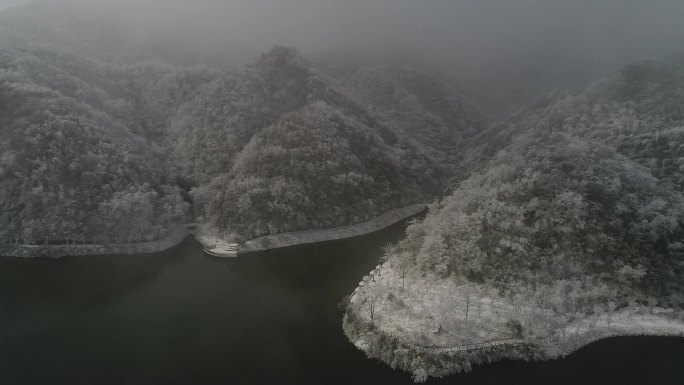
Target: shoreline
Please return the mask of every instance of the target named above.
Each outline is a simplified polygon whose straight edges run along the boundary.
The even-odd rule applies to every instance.
[[[203,247],[207,247],[209,240],[216,241],[214,237],[210,239],[196,230],[191,230],[187,228],[198,224],[193,223],[179,226],[166,237],[159,240],[139,243],[119,244],[93,244],[29,245],[0,245],[0,257],[15,258],[51,258],[55,259],[72,256],[130,255],[139,254],[151,254],[165,251],[179,245],[189,236],[193,236]],[[297,232],[277,234],[256,238],[246,242],[238,247],[238,254],[259,252],[282,248],[353,238],[378,231],[422,213],[427,209],[427,204],[418,204],[390,210],[364,223],[322,230],[308,230]]]
[[[269,235],[253,239],[245,242],[238,246],[238,254],[261,252],[276,249],[352,238],[369,234],[386,228],[420,214],[427,210],[428,204],[417,204],[387,211],[374,218],[369,221],[357,224],[327,229],[301,231]]]
[[[388,271],[380,271],[388,267],[386,263],[378,266],[365,276],[348,299],[342,323],[343,332],[349,341],[370,358],[379,360],[395,369],[400,369],[412,375],[415,382],[424,382],[430,377],[440,378],[462,372],[467,372],[476,367],[482,367],[501,360],[542,361],[563,358],[593,343],[610,338],[647,336],[684,338],[684,322],[669,316],[673,309],[654,308],[654,313],[632,312],[628,309],[623,309],[614,313],[612,323],[591,327],[586,326],[592,322],[589,317],[564,326],[564,328],[575,328],[575,332],[561,335],[558,331],[550,335],[533,338],[520,336],[516,338],[503,336],[492,340],[462,342],[457,344],[427,345],[410,335],[420,336],[430,332],[414,329],[413,331],[400,329],[395,333],[377,321],[388,316],[381,311],[375,313],[376,322],[367,315],[368,309],[359,307],[358,303],[365,304],[368,298],[363,287],[379,283]]]
[[[343,332],[350,342],[366,354],[367,358],[380,361],[395,369],[399,369],[413,376],[414,382],[425,382],[429,377],[442,378],[464,372],[468,372],[476,368],[484,368],[488,365],[503,360],[511,360],[527,362],[538,362],[564,358],[594,343],[614,338],[629,337],[645,337],[684,338],[684,330],[646,329],[636,326],[631,329],[612,330],[608,328],[594,330],[559,343],[547,340],[541,341],[492,341],[480,347],[470,346],[464,347],[438,348],[418,346],[363,322],[352,313],[346,312],[343,318]],[[558,349],[550,352],[549,347]],[[372,346],[378,343],[382,346]]]
[[[639,326],[634,326],[630,329],[621,329],[602,328],[591,332],[587,332],[578,337],[579,341],[567,343],[563,346],[564,350],[562,350],[560,354],[549,357],[548,359],[564,358],[594,343],[604,340],[623,337],[653,337],[684,338],[684,331],[672,329],[671,330],[661,329],[654,329],[650,330]],[[672,324],[678,324],[675,320]]]
[[[72,244],[50,245],[5,245],[0,251],[0,257],[15,258],[49,258],[56,259],[73,256],[127,255],[142,254],[151,254],[161,252],[172,248],[182,243],[192,233],[184,226],[179,226],[172,230],[166,237],[159,240],[135,243],[113,244]]]

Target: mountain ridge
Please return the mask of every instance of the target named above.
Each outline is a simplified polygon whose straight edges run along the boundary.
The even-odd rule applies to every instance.
[[[684,202],[679,165],[681,153],[682,98],[684,66],[674,62],[646,61],[626,66],[614,76],[588,85],[576,91],[550,95],[510,118],[483,131],[468,147],[462,172],[454,178],[448,196],[431,206],[425,220],[408,226],[406,239],[386,248],[385,263],[355,290],[345,312],[344,330],[351,341],[370,356],[412,373],[415,380],[424,381],[429,376],[441,377],[499,359],[551,359],[569,353],[594,340],[615,335],[649,334],[682,335],[684,324],[684,288],[681,283],[684,272]],[[492,348],[488,343],[515,340],[515,345]],[[468,346],[481,346],[476,349],[458,350]],[[433,346],[454,348],[442,351]]]
[[[277,46],[250,65],[240,68],[180,67],[159,62],[139,62],[112,65],[100,60],[43,48],[14,44],[2,47],[4,76],[10,89],[40,87],[43,97],[30,99],[47,109],[59,102],[74,106],[70,109],[63,108],[44,118],[40,129],[51,139],[60,119],[71,120],[72,138],[63,144],[77,157],[70,145],[80,143],[78,137],[93,136],[85,141],[107,153],[99,162],[104,172],[121,172],[109,161],[133,166],[120,182],[95,182],[113,190],[103,195],[91,191],[88,183],[83,184],[85,207],[71,202],[57,220],[50,212],[50,207],[63,205],[61,192],[39,210],[14,200],[29,195],[29,188],[11,177],[3,190],[5,238],[30,242],[86,238],[110,242],[116,239],[144,241],[164,236],[164,232],[196,215],[209,226],[236,239],[248,239],[272,233],[334,227],[360,223],[387,210],[429,200],[438,195],[446,170],[444,162],[436,162],[430,146],[407,138],[404,131],[388,127],[364,106],[338,91],[297,50]],[[14,129],[14,137],[31,137],[22,118],[34,116],[36,108],[22,110],[12,107],[14,123],[3,130]],[[48,139],[24,155],[37,158],[26,171],[30,174],[42,169],[40,156],[51,146]],[[5,150],[3,176],[20,175],[10,170],[16,163],[10,150]],[[61,156],[52,162],[63,169],[71,167],[60,163],[88,164]],[[122,223],[123,213],[137,217],[135,231]],[[53,178],[31,188],[43,186],[59,191],[60,179]],[[55,173],[69,179],[83,174],[76,168],[74,173]],[[130,144],[110,145],[128,136]],[[151,215],[165,218],[159,224]],[[4,143],[21,148],[20,142]],[[144,169],[155,170],[153,177]],[[321,141],[310,141],[315,134]]]

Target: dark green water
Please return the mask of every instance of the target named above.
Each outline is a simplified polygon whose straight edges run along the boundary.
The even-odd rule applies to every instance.
[[[229,261],[205,257],[197,243],[190,239],[168,252],[152,255],[104,257],[77,257],[58,260],[24,260],[0,259],[0,384],[366,384],[410,384],[409,376],[367,359],[346,340],[341,330],[341,315],[336,306],[342,296],[351,292],[362,276],[375,266],[382,246],[403,236],[403,224],[362,238],[251,255]],[[453,384],[684,384],[684,340],[661,338],[619,338],[594,344],[565,360],[534,364],[506,362],[434,382]]]

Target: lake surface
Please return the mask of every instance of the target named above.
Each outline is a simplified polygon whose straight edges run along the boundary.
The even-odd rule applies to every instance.
[[[377,264],[382,246],[403,236],[403,224],[365,237],[250,255],[231,260],[208,258],[192,238],[168,252],[152,255],[100,257],[74,257],[57,260],[26,260],[0,259],[0,384],[324,384],[411,384],[410,376],[365,358],[343,335],[338,301],[353,290],[361,278]],[[457,384],[684,384],[684,339],[654,338],[617,338],[596,343],[563,360],[540,363],[503,362],[430,383]]]

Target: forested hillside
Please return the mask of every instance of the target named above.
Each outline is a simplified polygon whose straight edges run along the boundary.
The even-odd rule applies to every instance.
[[[187,174],[197,186],[192,192],[200,215],[223,230],[229,230],[245,238],[287,231],[334,227],[361,222],[392,208],[430,200],[438,194],[447,172],[444,166],[433,159],[436,153],[422,149],[400,129],[383,125],[370,112],[372,105],[358,104],[338,92],[315,73],[306,59],[291,48],[274,48],[245,70],[223,74],[204,87],[194,100],[184,105],[172,127],[178,158],[188,167]],[[426,138],[422,143],[426,146],[436,142]],[[424,127],[416,126],[414,131],[422,131]]]
[[[617,154],[611,148],[558,134],[546,134],[538,137],[518,137],[515,144],[500,152],[490,164],[486,173],[471,176],[433,210],[423,223],[415,225],[409,232],[409,237],[391,252],[405,264],[414,264],[418,270],[445,278],[456,276],[471,282],[488,285],[507,295],[530,291],[533,297],[543,298],[542,292],[556,292],[550,286],[573,284],[577,293],[574,306],[594,306],[594,296],[626,301],[629,297],[654,296],[669,304],[671,294],[683,292],[681,277],[684,266],[684,198],[672,188],[663,185],[644,168]],[[579,309],[591,314],[591,307]]]
[[[486,164],[486,160],[523,132],[561,132],[610,146],[620,153],[650,169],[653,175],[662,180],[684,187],[684,174],[680,168],[684,163],[684,61],[673,59],[669,60],[650,60],[627,65],[613,76],[576,90],[557,92],[540,99],[537,103],[482,133],[470,148],[468,169]]]
[[[684,314],[684,198],[681,193],[684,158],[683,128],[684,72],[680,63],[651,61],[627,66],[615,76],[574,92],[552,95],[478,135],[471,144],[449,197],[432,207],[425,220],[409,226],[406,239],[386,249],[386,262],[355,292],[347,312],[345,329],[353,342],[374,357],[414,373],[422,381],[429,375],[441,376],[498,358],[551,358],[566,353],[599,336],[639,333],[680,334]],[[446,354],[447,348],[470,347],[500,341],[504,347],[497,350],[477,349],[457,356]],[[427,355],[414,346],[445,348]]]
[[[110,33],[115,24],[96,25],[98,19],[86,12],[72,15],[67,4],[44,6],[30,4],[0,16],[0,30],[8,38],[0,50],[2,102],[2,128],[0,174],[1,236],[7,241],[31,243],[142,241],[163,237],[171,228],[194,218],[234,240],[294,230],[322,229],[362,222],[387,210],[436,198],[449,175],[464,139],[483,129],[486,119],[453,88],[441,87],[439,80],[407,69],[387,77],[380,72],[370,72],[362,77],[334,80],[292,48],[276,47],[247,66],[232,68],[201,66],[183,67],[156,60],[137,61],[124,44],[125,31]],[[395,99],[382,97],[389,78],[397,86]],[[95,31],[84,38],[73,31]]]
[[[560,357],[600,338],[632,334],[677,335],[684,334],[684,198],[675,188],[652,176],[650,170],[616,153],[613,149],[562,134],[548,133],[532,136],[519,136],[488,163],[485,173],[475,173],[458,185],[451,195],[431,208],[426,218],[409,226],[406,239],[386,249],[385,263],[372,272],[351,296],[344,323],[345,333],[356,346],[393,367],[412,372],[417,381],[448,375],[501,359],[547,359]]]
[[[390,209],[431,200],[438,193],[443,173],[435,164],[409,146],[398,146],[395,137],[384,138],[375,130],[350,118],[340,111],[322,102],[317,102],[298,111],[291,113],[255,136],[239,154],[230,172],[217,176],[210,183],[195,190],[196,201],[206,205],[206,212],[210,219],[222,228],[237,229],[250,237],[287,231],[334,227],[366,221]]]
[[[487,125],[487,116],[446,77],[438,78],[411,68],[403,67],[391,67],[363,66],[349,60],[326,58],[318,61],[317,70],[346,96],[362,105],[369,106],[370,110],[384,125],[394,128],[442,162],[453,164],[459,160],[462,155],[463,144]]]
[[[0,176],[3,182],[0,186],[0,227],[5,237],[26,242],[84,240],[143,240],[164,235],[172,225],[185,221],[189,206],[182,198],[180,190],[169,173],[165,154],[146,139],[146,132],[130,102],[135,94],[126,78],[108,66],[49,51],[3,48],[0,52],[0,125],[2,132],[0,143]]]

